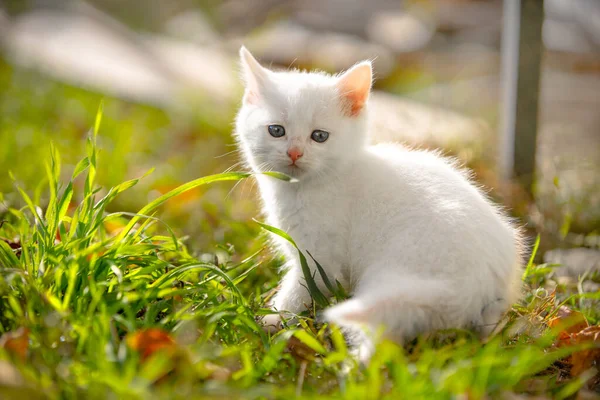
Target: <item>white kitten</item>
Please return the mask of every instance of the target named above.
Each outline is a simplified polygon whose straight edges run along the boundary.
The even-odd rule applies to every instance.
[[[372,336],[382,325],[386,336],[400,341],[434,329],[472,326],[484,334],[490,331],[517,297],[520,283],[521,248],[519,232],[453,162],[430,152],[409,150],[397,145],[367,145],[367,107],[372,78],[371,62],[361,62],[340,76],[310,72],[274,72],[263,68],[243,46],[240,53],[246,87],[242,106],[237,117],[237,138],[249,165],[256,172],[276,170],[298,178],[298,183],[288,183],[266,176],[257,176],[267,222],[289,233],[302,251],[308,250],[325,269],[330,281],[339,280],[353,298],[325,310],[325,319],[352,331],[362,360],[368,360],[373,349]],[[278,237],[277,244],[288,260],[286,272],[272,305],[275,310],[299,313],[311,304],[296,250]],[[328,293],[317,272],[316,277],[321,290]],[[266,323],[276,323],[277,315],[270,315]]]

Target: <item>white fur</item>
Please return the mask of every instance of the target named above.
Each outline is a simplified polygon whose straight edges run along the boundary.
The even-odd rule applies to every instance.
[[[340,77],[319,73],[275,72],[262,68],[243,47],[241,55],[248,92],[253,90],[251,101],[246,96],[237,118],[237,139],[249,166],[255,171],[277,170],[296,177],[299,182],[289,183],[265,176],[257,176],[267,222],[289,233],[302,251],[308,250],[325,269],[331,280],[339,280],[352,295],[351,299],[325,310],[325,319],[350,329],[360,328],[367,334],[356,334],[364,361],[370,357],[373,346],[370,338],[382,325],[387,336],[400,341],[434,329],[458,327],[474,327],[486,334],[516,299],[519,291],[521,257],[519,232],[453,162],[430,152],[409,150],[394,144],[367,146],[366,107],[357,115],[349,116],[339,88]],[[288,268],[272,305],[275,310],[298,313],[311,303],[304,281],[295,249],[282,240],[276,239],[277,245],[288,261]],[[298,168],[291,167],[286,151],[291,146],[299,146],[305,154],[297,162]],[[274,139],[266,129],[270,123],[285,126],[286,136]],[[314,142],[309,136],[315,128],[331,132],[325,143]],[[323,292],[327,293],[325,286],[317,280]]]

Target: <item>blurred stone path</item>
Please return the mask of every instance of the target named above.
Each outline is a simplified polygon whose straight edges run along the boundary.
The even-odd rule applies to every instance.
[[[427,144],[444,148],[474,148],[495,152],[494,132],[485,121],[467,115],[494,115],[498,107],[498,54],[495,48],[499,25],[490,9],[475,2],[473,11],[480,17],[478,25],[450,8],[441,8],[437,17],[437,29],[453,32],[453,42],[438,46],[438,50],[416,52],[433,38],[433,29],[426,18],[415,18],[390,10],[398,8],[393,3],[380,0],[380,14],[373,14],[377,28],[363,14],[354,26],[340,18],[337,32],[323,32],[322,17],[331,11],[317,1],[310,1],[289,20],[274,23],[247,37],[237,33],[221,41],[199,12],[186,13],[172,18],[165,24],[164,34],[137,33],[104,14],[88,6],[79,5],[65,9],[39,9],[10,20],[0,13],[0,45],[8,59],[17,65],[38,69],[54,78],[103,93],[161,107],[191,107],[190,98],[199,97],[216,107],[231,110],[238,106],[241,90],[237,75],[236,51],[243,40],[260,58],[285,66],[295,63],[323,65],[333,69],[344,69],[360,59],[375,57],[376,76],[385,77],[403,57],[418,58],[438,76],[452,77],[405,98],[381,92],[374,92],[372,104],[373,141],[400,141],[415,145]],[[543,71],[538,160],[540,172],[538,206],[545,212],[562,214],[566,209],[578,219],[574,222],[591,230],[600,226],[600,68],[595,69],[587,57],[585,65],[593,68],[579,73],[566,70],[550,56]],[[406,32],[406,39],[400,44],[391,40],[395,32]],[[221,17],[235,22],[238,17],[232,13]],[[231,6],[231,10],[244,10]]]
[[[3,23],[2,44],[9,58],[18,65],[38,69],[55,78],[77,85],[131,100],[163,106],[169,105],[178,100],[178,93],[186,89],[197,89],[218,103],[226,103],[233,100],[237,93],[230,71],[234,67],[230,58],[221,51],[159,36],[137,34],[116,21],[87,7],[81,12],[63,12],[52,10],[37,10]]]
[[[238,46],[227,48],[218,42],[212,47],[198,45],[164,36],[134,33],[115,21],[85,9],[84,12],[60,12],[48,10],[34,11],[5,23],[2,44],[10,60],[18,65],[38,69],[52,77],[80,86],[119,97],[162,107],[181,107],[189,96],[200,96],[224,107],[232,108],[237,107],[241,94],[236,53]],[[375,141],[392,140],[418,144],[425,140],[434,145],[445,147],[457,141],[478,142],[486,136],[489,129],[484,122],[441,108],[383,93],[373,94],[373,104]],[[347,68],[357,60],[349,60],[338,68]]]

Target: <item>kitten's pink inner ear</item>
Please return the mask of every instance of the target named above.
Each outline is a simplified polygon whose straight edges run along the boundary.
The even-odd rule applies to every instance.
[[[250,104],[256,104],[259,102],[261,94],[261,87],[267,79],[267,70],[261,66],[258,62],[246,48],[243,45],[240,49],[240,59],[242,67],[245,86],[245,93],[243,101]]]
[[[366,61],[360,63],[353,67],[341,76],[337,84],[341,98],[346,102],[348,113],[351,116],[355,116],[360,113],[368,99],[372,82],[372,69],[370,61]]]
[[[259,95],[254,92],[250,90],[246,89],[243,99],[243,102],[249,104],[257,105],[259,102]]]

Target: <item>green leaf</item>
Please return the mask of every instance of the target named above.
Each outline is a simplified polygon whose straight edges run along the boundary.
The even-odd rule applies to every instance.
[[[307,249],[306,251],[307,253],[311,258],[314,262],[323,281],[328,290],[335,295],[337,300],[337,288],[333,286],[328,277],[326,273],[320,264],[312,255]]]
[[[154,171],[154,168],[149,169],[144,175],[139,178],[131,179],[111,188],[108,192],[102,199],[98,201],[94,207],[95,211],[103,207],[107,204],[111,202],[119,194],[129,189],[134,186],[142,179],[147,176]]]
[[[57,221],[59,223],[63,221],[68,210],[69,205],[73,195],[73,186],[71,181],[67,186],[59,203],[58,208],[59,209]]]
[[[42,216],[38,214],[37,210],[33,203],[31,199],[24,190],[23,190],[19,187],[17,187],[17,189],[21,195],[23,199],[34,216],[42,226],[45,230],[46,226],[44,220]]]
[[[341,300],[349,298],[349,295],[345,289],[338,280],[336,280],[337,292],[338,293],[340,298],[337,300]]]
[[[79,161],[74,170],[72,175],[72,179],[74,179],[80,174],[88,168],[90,164],[87,156]]]
[[[309,347],[316,352],[320,354],[326,354],[327,350],[324,347],[315,337],[310,334],[305,330],[297,330],[294,334],[295,337],[301,341],[301,342]]]
[[[19,260],[16,256],[12,248],[4,241],[0,239],[0,263],[3,268],[11,268],[15,266],[19,265]]]
[[[90,165],[88,169],[88,174],[85,181],[84,192],[85,197],[87,198],[91,196],[93,192],[93,187],[96,174],[96,169],[94,164],[90,164]]]
[[[171,283],[175,279],[177,279],[187,272],[194,270],[207,270],[212,272],[224,280],[243,306],[246,302],[243,295],[228,275],[217,267],[211,264],[203,263],[193,263],[195,264],[186,265],[179,267],[164,275],[148,286],[160,288]]]
[[[536,254],[537,253],[540,242],[540,235],[538,234],[536,238],[536,239],[533,250],[527,265],[525,272],[523,273],[522,280],[526,280],[527,278],[530,274],[532,270],[533,266],[534,259]]]
[[[259,365],[260,369],[262,373],[267,373],[272,371],[278,364],[282,357],[282,355],[287,346],[287,342],[289,341],[290,337],[294,335],[295,331],[293,330],[285,330],[279,332],[276,337],[273,338],[272,343]]]
[[[268,171],[266,172],[262,172],[261,174],[276,178],[277,179],[288,182],[293,183],[298,182],[298,179],[292,177],[286,174],[280,172],[274,171]]]
[[[70,223],[69,234],[69,239],[73,238],[77,232],[77,227],[78,229],[79,223],[80,207],[77,207],[74,212],[72,219]]]
[[[321,292],[316,283],[307,262],[306,258],[302,252],[298,248],[298,252],[300,259],[301,267],[306,281],[309,292],[314,301],[321,307],[325,307],[329,305],[329,301],[325,295]]]
[[[57,297],[53,295],[49,291],[45,293],[45,297],[48,302],[53,308],[61,313],[65,311],[63,307],[63,305]]]
[[[261,222],[256,220],[253,220],[256,222],[264,229],[283,238],[292,244],[298,252],[303,273],[305,279],[307,284],[307,288],[312,298],[321,308],[329,305],[329,302],[326,296],[321,292],[316,283],[309,267],[305,256],[298,248],[296,244],[293,240],[287,233],[280,229]]]
[[[335,326],[330,326],[331,333],[331,337],[333,344],[337,351],[342,352],[344,355],[347,354],[347,348],[346,341],[339,327]]]
[[[55,218],[56,216],[57,209],[56,205],[57,197],[58,180],[60,175],[60,157],[52,142],[50,145],[51,160],[45,164],[46,173],[48,180],[48,185],[50,193],[46,211],[45,218],[49,227],[49,232],[52,233],[55,229],[57,222]]]
[[[148,214],[173,197],[200,186],[219,181],[235,181],[244,179],[252,175],[250,173],[234,172],[230,172],[228,173],[224,173],[212,175],[197,179],[182,185],[168,192],[154,200],[142,208],[137,214],[144,215]],[[132,218],[125,228],[121,232],[115,240],[121,242],[141,217],[137,216]]]
[[[68,279],[67,290],[64,296],[62,304],[62,309],[65,310],[69,309],[69,304],[73,295],[75,290],[75,286],[78,272],[79,272],[79,265],[76,263],[71,263],[68,268]]]
[[[569,233],[572,221],[572,217],[570,213],[566,213],[564,217],[563,222],[560,228],[560,234],[562,239],[564,239],[567,235]]]
[[[329,325],[331,341],[335,350],[328,353],[324,360],[325,365],[329,365],[336,364],[342,362],[347,359],[348,355],[348,351],[345,339],[339,327],[333,325]]]
[[[259,221],[255,219],[252,219],[257,223],[264,229],[281,237],[289,242],[297,249],[298,249],[297,245],[296,244],[292,238],[284,231],[280,229],[264,223]]]
[[[103,114],[104,104],[104,100],[101,100],[96,116],[95,122],[93,136],[94,134],[94,144],[96,140],[96,139],[100,126]]]

